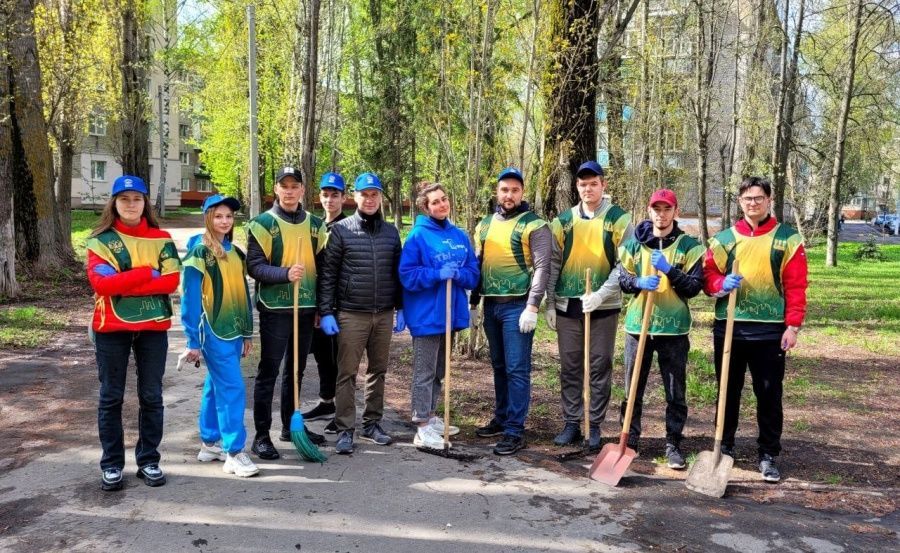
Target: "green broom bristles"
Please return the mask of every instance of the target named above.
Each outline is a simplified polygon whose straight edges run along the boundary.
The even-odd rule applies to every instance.
[[[310,441],[306,433],[302,415],[299,411],[295,411],[292,417],[290,428],[291,441],[299,456],[305,461],[324,463],[328,458],[319,450],[317,446]]]

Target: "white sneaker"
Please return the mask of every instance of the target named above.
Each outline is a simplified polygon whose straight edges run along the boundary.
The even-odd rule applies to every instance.
[[[435,416],[431,418],[428,422],[430,426],[434,429],[436,433],[443,436],[444,430],[444,426],[443,419],[439,418]],[[449,435],[452,436],[459,434],[460,430],[458,427],[451,425],[449,427]]]
[[[239,477],[251,477],[257,475],[259,471],[258,467],[254,464],[247,453],[242,451],[233,455],[228,453],[223,467],[223,471],[228,474],[234,474]]]
[[[200,462],[225,461],[226,459],[226,454],[218,443],[206,444],[208,443],[201,442],[201,447],[196,459]]]
[[[418,447],[424,447],[434,449],[443,449],[444,443],[442,436],[437,434],[431,426],[428,425],[421,427],[419,427],[413,441],[414,445]]]

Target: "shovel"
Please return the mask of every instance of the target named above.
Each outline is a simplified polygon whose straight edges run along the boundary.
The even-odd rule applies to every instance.
[[[718,399],[715,440],[713,450],[700,453],[687,476],[685,483],[687,488],[696,492],[713,497],[720,498],[724,495],[734,461],[733,457],[721,454],[721,444],[723,436],[726,400],[727,395],[731,348],[733,331],[737,289],[733,289],[729,294],[726,324],[726,333],[724,338]],[[738,275],[738,260],[734,260],[731,272]]]
[[[634,449],[628,448],[627,444],[636,396],[645,347],[647,337],[656,295],[656,291],[648,291],[646,296],[640,336],[635,361],[633,366],[626,411],[618,445],[610,442],[604,446],[592,464],[589,474],[590,478],[611,486],[616,486],[637,454]]]
[[[583,386],[583,440],[582,449],[584,454],[589,453],[589,440],[590,430],[589,426],[591,393],[590,388],[590,333],[591,313],[584,313],[584,333]],[[591,285],[591,269],[587,267],[585,275],[585,295],[591,294],[592,290]]]

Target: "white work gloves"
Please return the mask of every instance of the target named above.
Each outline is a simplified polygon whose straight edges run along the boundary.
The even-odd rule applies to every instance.
[[[589,313],[594,311],[600,307],[604,299],[601,293],[602,287],[601,289],[591,293],[583,295],[580,297],[583,309],[583,313]]]
[[[545,319],[549,328],[552,330],[556,330],[557,316],[555,305],[550,305],[545,311]]]
[[[530,333],[534,331],[536,327],[538,315],[536,311],[532,311],[526,307],[521,314],[519,320],[519,329],[521,333]]]

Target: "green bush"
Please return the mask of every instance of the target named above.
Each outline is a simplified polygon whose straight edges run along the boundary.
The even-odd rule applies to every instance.
[[[854,258],[858,261],[883,261],[885,258],[874,238],[870,238],[866,242],[860,245],[854,254]]]

